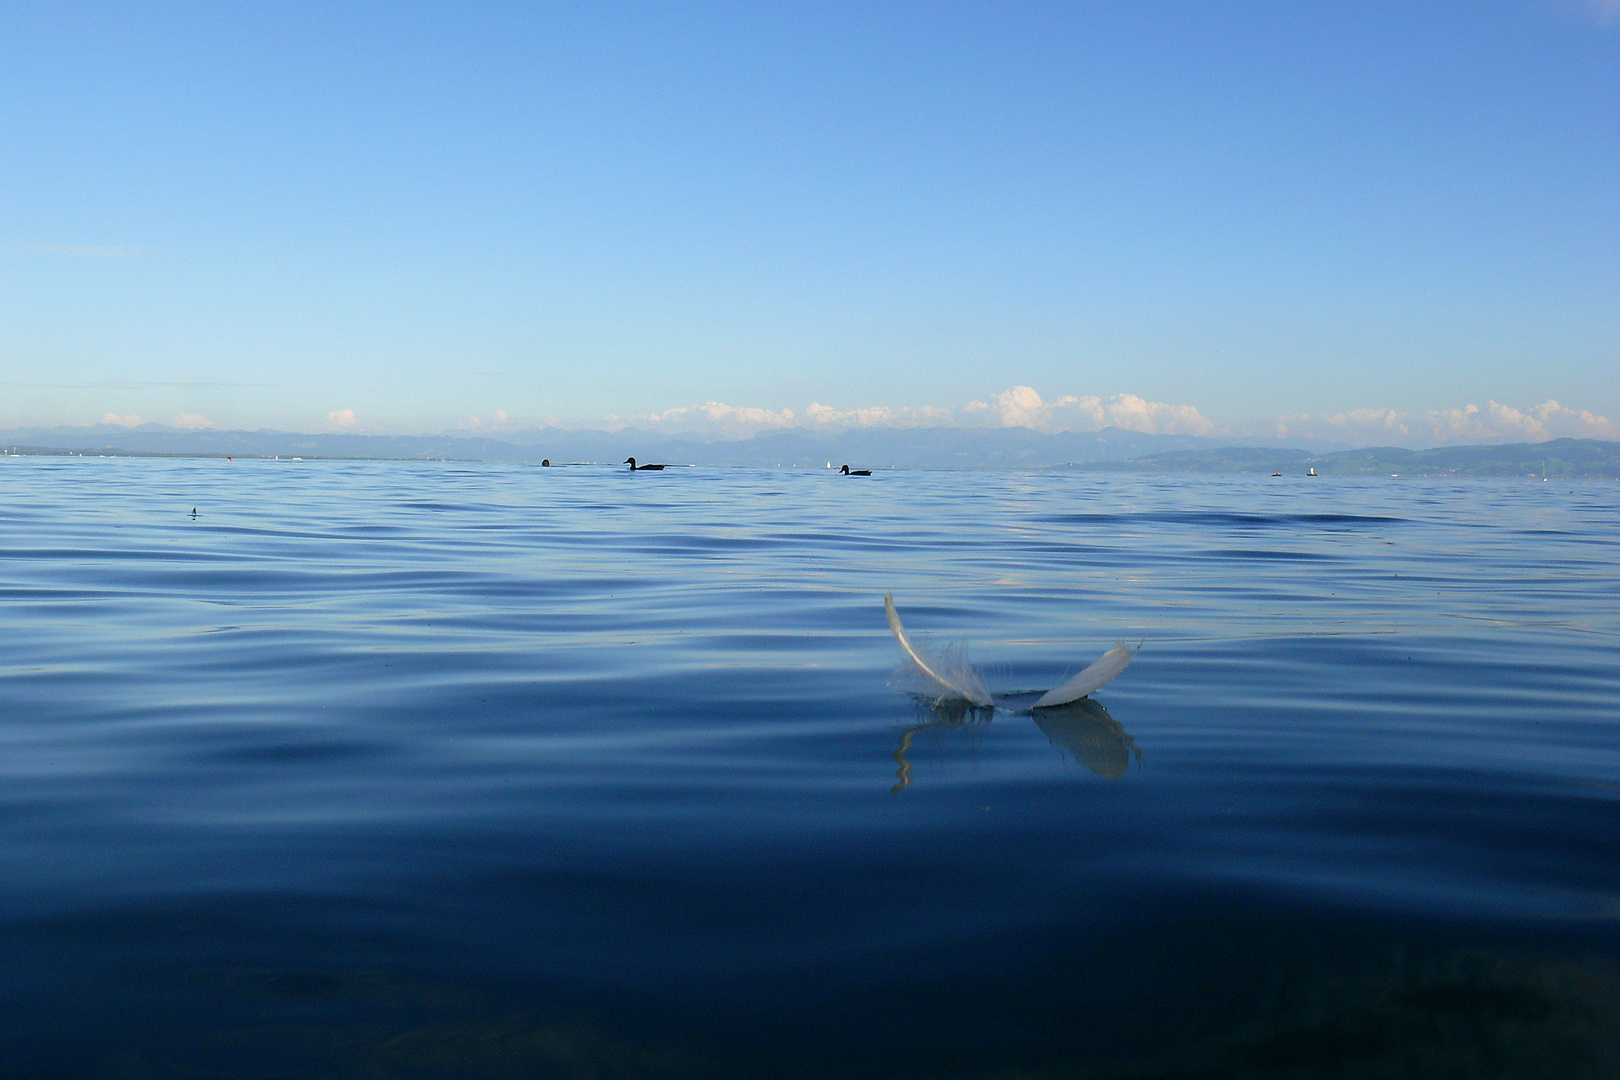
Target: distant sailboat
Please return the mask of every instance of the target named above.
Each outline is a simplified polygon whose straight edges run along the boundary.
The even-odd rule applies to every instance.
[[[1314,477],[1319,475],[1314,468],[1315,467],[1310,467],[1306,475]]]

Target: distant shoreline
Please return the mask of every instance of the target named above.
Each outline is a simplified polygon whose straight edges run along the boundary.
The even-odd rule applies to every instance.
[[[1561,439],[1538,443],[1447,447],[1419,450],[1385,447],[1313,453],[1301,450],[1240,446],[1183,449],[1142,456],[1082,461],[960,461],[909,461],[887,462],[864,456],[861,463],[879,470],[978,471],[1059,471],[1139,475],[1249,475],[1268,479],[1354,477],[1571,480],[1620,479],[1620,442],[1590,439]],[[334,453],[307,448],[292,452],[133,449],[119,446],[93,447],[21,443],[2,446],[6,457],[70,457],[220,460],[482,462],[539,465],[541,452],[494,456],[428,452],[390,454]],[[751,467],[818,470],[827,467],[826,461],[791,460],[787,454],[768,462],[737,461],[734,454],[704,453],[704,445],[686,448],[687,465],[724,468]],[[552,453],[557,465],[615,465],[613,453],[596,460],[566,460]],[[622,445],[639,446],[635,438],[622,438]]]

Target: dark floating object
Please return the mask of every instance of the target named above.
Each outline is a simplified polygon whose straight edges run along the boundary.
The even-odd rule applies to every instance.
[[[847,464],[841,467],[840,475],[863,476],[868,476],[872,475],[871,470],[851,470]]]
[[[191,511],[190,515],[194,520],[198,515],[198,510],[194,507]]]
[[[659,471],[664,470],[666,466],[663,464],[653,464],[637,465],[636,460],[633,456],[626,459],[625,463],[630,466],[631,471]]]
[[[541,465],[543,467],[550,467],[551,464],[548,457],[542,460]]]

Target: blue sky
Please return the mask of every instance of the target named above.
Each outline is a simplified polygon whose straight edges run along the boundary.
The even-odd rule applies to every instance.
[[[0,426],[109,422],[399,432],[633,425],[728,436],[786,424],[942,423],[1276,434],[1419,443],[1620,431],[1620,0],[1210,4],[1138,2],[1043,6],[409,5],[8,5],[0,27]]]

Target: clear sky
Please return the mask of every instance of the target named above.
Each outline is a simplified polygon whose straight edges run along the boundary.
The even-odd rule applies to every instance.
[[[1400,427],[1412,442],[1620,431],[1620,0],[1189,3],[1129,2],[1048,5],[171,4],[5,5],[0,22],[0,427],[109,422],[400,433],[633,424],[727,435],[779,424],[992,423],[1222,432],[1291,430],[1371,441]]]

